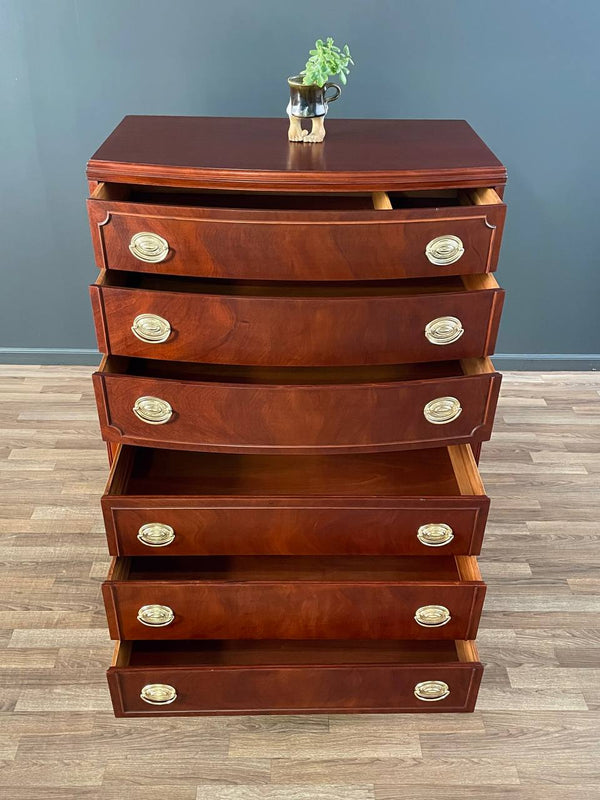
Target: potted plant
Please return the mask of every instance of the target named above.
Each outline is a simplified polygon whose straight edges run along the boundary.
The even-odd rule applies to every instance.
[[[289,77],[290,99],[286,110],[290,121],[288,135],[290,141],[311,143],[322,142],[325,137],[324,118],[328,110],[328,104],[338,98],[341,92],[340,86],[329,81],[330,77],[338,76],[342,84],[346,84],[350,66],[354,64],[347,44],[341,49],[334,44],[333,38],[328,37],[325,42],[321,38],[316,41],[315,48],[311,50],[304,70],[298,75]],[[312,129],[310,133],[302,128],[302,119],[312,119]],[[333,89],[333,94],[327,95],[327,89]]]

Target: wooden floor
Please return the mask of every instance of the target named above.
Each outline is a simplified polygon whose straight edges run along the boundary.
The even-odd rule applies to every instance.
[[[5,800],[93,798],[128,800],[432,800],[515,798],[522,800],[590,800],[600,793],[600,373],[513,373],[505,376],[493,442],[484,447],[481,469],[493,506],[480,565],[489,586],[479,640],[481,656],[487,666],[476,712],[471,715],[292,716],[138,720],[114,720],[103,675],[111,654],[99,589],[108,564],[98,502],[107,472],[105,449],[99,438],[88,367],[0,367],[0,683],[0,796]]]

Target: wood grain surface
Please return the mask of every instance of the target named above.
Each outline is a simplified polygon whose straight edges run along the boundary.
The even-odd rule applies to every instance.
[[[286,139],[286,119],[153,116],[130,115],[124,118],[88,162],[87,178],[130,182],[194,186],[241,187],[272,189],[293,187],[294,191],[325,191],[394,188],[453,186],[502,185],[506,182],[506,169],[464,120],[329,120],[327,140],[317,148],[307,148]]]
[[[338,557],[240,556],[204,557],[184,556],[119,558],[115,560],[114,575],[103,586],[110,632],[113,639],[358,639],[475,639],[486,588],[481,581],[462,578],[453,558],[363,556],[344,556]],[[141,623],[137,618],[138,610],[146,604],[160,604],[173,609],[174,619],[168,626],[152,627]],[[443,605],[450,611],[451,620],[441,627],[423,627],[414,620],[417,609],[429,605]]]
[[[471,290],[457,278],[417,281],[345,284],[340,289],[331,284],[293,286],[278,284],[273,288],[249,283],[240,286],[193,279],[159,277],[104,270],[90,290],[99,347],[104,353],[153,359],[205,363],[274,366],[368,365],[450,360],[485,356],[493,354],[504,294],[498,287]],[[137,315],[156,314],[169,323],[170,331],[165,342],[141,340],[132,330]],[[457,340],[447,343],[431,342],[426,335],[427,325],[443,316],[458,319],[464,332]],[[495,278],[487,276],[493,286]]]
[[[470,715],[334,715],[222,717],[183,719],[114,719],[104,674],[112,652],[100,597],[109,562],[98,500],[106,480],[106,451],[99,437],[88,367],[0,367],[1,426],[0,431],[0,509],[2,624],[0,631],[0,796],[5,800],[123,800],[314,800],[429,800],[437,795],[448,800],[591,800],[599,795],[600,657],[599,487],[600,463],[600,375],[593,373],[509,373],[505,377],[492,440],[482,448],[481,473],[493,502],[480,564],[489,589],[477,641],[485,671],[476,711]]]
[[[122,201],[123,187],[101,183],[87,203],[96,262],[99,269],[108,269],[243,280],[306,280],[313,281],[389,279],[486,273],[496,270],[503,230],[506,208],[496,193],[484,203],[475,202],[482,197],[479,189],[464,205],[453,203],[447,207],[442,200],[436,200],[433,207],[399,207],[392,198],[388,209],[353,209],[354,199],[341,197],[334,211],[313,196],[313,209],[285,208],[285,201],[272,201],[272,208],[246,207],[253,198],[246,195],[229,198],[230,207],[209,203],[210,196],[199,195],[193,205],[186,196],[175,205],[165,204],[162,195],[151,195],[146,202],[135,202],[135,195]],[[449,235],[458,236],[464,244],[464,254],[450,265],[432,264],[425,254],[426,246],[435,238]],[[163,238],[168,244],[167,256],[159,262],[142,261],[129,250],[132,236],[147,231]]]
[[[251,368],[224,367],[109,357],[94,377],[102,435],[106,442],[212,452],[304,455],[394,451],[450,444],[465,444],[490,439],[501,376],[491,369],[477,374],[465,374],[459,362],[360,368]],[[133,412],[137,399],[151,396],[169,404],[173,414],[165,424],[149,424]],[[426,405],[445,396],[456,399],[463,411],[446,423],[431,423],[424,414]]]

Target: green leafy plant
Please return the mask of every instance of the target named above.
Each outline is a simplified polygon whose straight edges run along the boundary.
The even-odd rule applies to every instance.
[[[310,56],[304,69],[301,73],[304,85],[316,84],[322,87],[331,77],[338,75],[340,80],[343,84],[347,84],[347,76],[350,70],[348,65],[354,65],[347,43],[341,51],[334,43],[333,38],[328,37],[325,43],[322,39],[317,39],[314,49],[309,51]]]

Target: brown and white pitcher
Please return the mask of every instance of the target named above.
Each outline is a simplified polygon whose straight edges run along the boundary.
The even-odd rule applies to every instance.
[[[322,142],[325,136],[324,118],[328,110],[328,104],[336,100],[341,95],[341,89],[336,83],[326,82],[322,87],[317,84],[304,85],[301,75],[288,77],[288,82],[290,89],[290,100],[286,109],[290,122],[288,133],[288,140],[295,142],[304,142],[311,143]],[[301,124],[303,119],[312,119],[312,130],[309,132],[303,129]],[[334,93],[328,97],[326,91],[330,88],[334,89]]]

